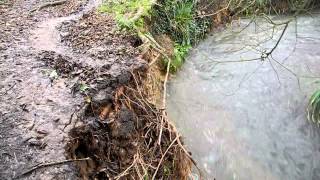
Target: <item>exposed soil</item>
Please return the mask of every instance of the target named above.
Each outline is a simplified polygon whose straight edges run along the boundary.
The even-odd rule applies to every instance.
[[[70,158],[82,158],[89,157],[93,160],[88,163],[78,162],[81,176],[85,179],[127,178],[132,179],[142,179],[153,175],[157,179],[174,177],[183,179],[189,174],[191,163],[178,143],[179,138],[173,126],[165,120],[166,115],[149,102],[144,85],[148,78],[148,69],[147,62],[141,59],[136,46],[140,45],[140,41],[133,36],[117,31],[115,23],[111,16],[97,13],[93,11],[83,15],[78,21],[65,22],[60,28],[62,33],[61,40],[75,51],[98,61],[103,61],[105,65],[93,67],[84,65],[81,69],[91,74],[77,76],[91,88],[85,93],[89,99],[85,107],[79,116],[83,124],[75,127],[69,134],[72,138],[67,147]],[[162,132],[161,144],[158,144],[160,128]],[[63,66],[67,72],[73,68]]]
[[[0,52],[1,56],[0,60],[1,68],[0,92],[1,96],[0,113],[0,134],[1,138],[0,159],[0,179],[11,179],[22,173],[26,170],[39,163],[43,162],[65,160],[65,148],[67,134],[72,125],[71,122],[74,112],[81,108],[83,100],[82,96],[71,94],[72,81],[62,74],[67,74],[56,69],[58,77],[49,76],[58,66],[49,68],[40,60],[44,52],[40,51],[32,45],[32,41],[41,41],[41,39],[33,39],[32,33],[42,21],[57,16],[63,16],[81,10],[78,1],[70,1],[66,4],[54,7],[45,8],[33,13],[29,13],[35,8],[45,2],[41,1],[31,1],[9,1],[1,2],[0,9]],[[77,171],[72,165],[65,164],[35,171],[22,177],[29,179],[77,179]],[[60,57],[62,61],[65,57],[54,52],[46,52],[56,57],[51,57],[52,62]]]
[[[148,69],[147,62],[140,58],[137,48],[141,42],[135,37],[117,31],[115,23],[110,15],[96,14],[95,10],[89,11],[85,4],[95,4],[95,1],[69,1],[61,5],[34,10],[46,2],[32,0],[22,1],[22,0],[0,2],[0,92],[1,96],[0,113],[0,179],[24,178],[29,179],[72,179],[139,178],[153,176],[159,178],[187,177],[190,170],[190,161],[173,126],[167,121],[165,112],[156,108],[147,98],[143,89],[145,80],[148,75]],[[72,158],[88,158],[92,160],[77,162],[77,167],[72,163],[66,163],[37,169],[29,173],[23,174],[27,170],[40,163],[49,162],[57,162]]]

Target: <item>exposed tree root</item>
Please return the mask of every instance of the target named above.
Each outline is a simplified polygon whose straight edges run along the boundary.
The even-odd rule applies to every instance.
[[[70,134],[72,138],[68,146],[68,150],[72,158],[80,158],[84,156],[88,156],[93,159],[94,163],[90,165],[79,163],[80,171],[85,178],[109,178],[120,179],[118,178],[139,179],[149,178],[156,179],[187,179],[190,173],[192,161],[189,153],[184,149],[177,131],[174,127],[168,120],[164,109],[158,109],[152,104],[148,102],[141,86],[144,81],[142,75],[138,72],[132,74],[132,83],[126,86],[122,86],[118,88],[113,95],[112,107],[113,109],[104,120],[98,118],[100,111],[95,116],[93,113],[96,109],[88,109],[87,116],[91,113],[91,122],[75,129]],[[91,107],[95,107],[95,101]]]

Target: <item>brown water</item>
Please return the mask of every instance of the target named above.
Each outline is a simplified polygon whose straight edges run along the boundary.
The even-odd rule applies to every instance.
[[[243,20],[240,26],[230,27],[223,31],[214,33],[192,50],[184,65],[177,75],[171,79],[168,89],[168,114],[175,122],[183,136],[189,149],[205,173],[207,179],[251,179],[320,179],[320,130],[306,120],[306,106],[311,93],[320,87],[319,81],[320,73],[320,15],[314,14],[313,17],[303,16],[291,22],[278,46],[268,60],[242,61],[262,56],[260,52],[268,52],[274,47],[284,27],[280,26],[273,29],[271,25],[261,19],[244,28],[250,20]],[[281,18],[276,22],[283,22],[287,18]]]

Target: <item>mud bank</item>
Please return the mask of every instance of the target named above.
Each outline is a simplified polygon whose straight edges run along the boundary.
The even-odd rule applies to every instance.
[[[165,112],[154,105],[148,96],[145,87],[149,82],[149,68],[147,60],[142,59],[136,47],[142,43],[137,37],[118,31],[113,18],[109,15],[97,13],[93,10],[76,21],[65,22],[60,28],[62,32],[61,40],[67,45],[71,46],[73,51],[81,53],[96,61],[95,66],[70,63],[67,58],[63,63],[55,64],[57,60],[49,62],[52,58],[48,57],[43,58],[51,67],[57,67],[71,76],[75,74],[80,85],[76,90],[80,90],[84,84],[89,88],[81,93],[86,97],[86,102],[78,115],[78,123],[70,132],[70,139],[67,148],[69,158],[75,159],[90,157],[92,161],[78,163],[81,175],[83,179],[127,178],[131,179],[156,178],[185,178],[190,174],[191,163],[180,141],[180,137],[172,124],[167,121]],[[78,73],[73,67],[78,67],[82,72]]]

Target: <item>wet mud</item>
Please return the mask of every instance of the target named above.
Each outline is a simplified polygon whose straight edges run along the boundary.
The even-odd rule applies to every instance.
[[[70,131],[70,140],[66,148],[70,159],[90,157],[91,162],[77,162],[81,177],[85,179],[106,179],[110,178],[141,179],[152,175],[156,178],[185,177],[189,174],[191,163],[177,143],[170,144],[176,139],[180,139],[173,126],[163,121],[162,141],[158,145],[159,133],[161,128],[160,120],[164,117],[163,112],[147,100],[147,96],[142,88],[147,78],[149,68],[147,61],[142,59],[136,47],[139,42],[137,37],[119,32],[110,16],[90,12],[76,21],[65,22],[60,28],[63,35],[61,39],[64,44],[70,46],[73,50],[91,58],[96,62],[94,67],[87,63],[75,65],[70,62],[68,67],[60,63],[59,67],[66,67],[66,73],[76,75],[80,81],[88,86],[88,90],[82,94],[88,98],[83,109],[78,116],[81,122]],[[82,73],[68,72],[75,67],[80,67]],[[47,64],[53,66],[58,65],[48,62]],[[54,63],[60,61],[55,59]],[[168,155],[164,154],[170,151]]]
[[[0,55],[0,99],[1,103],[0,108],[0,142],[1,146],[0,155],[0,179],[12,179],[20,175],[34,165],[44,162],[64,160],[64,140],[67,134],[63,129],[70,119],[70,114],[81,104],[81,98],[72,96],[64,78],[60,78],[53,81],[47,74],[53,69],[45,68],[42,62],[38,61],[36,57],[37,52],[32,46],[30,42],[31,30],[36,28],[39,21],[48,17],[54,17],[55,15],[49,11],[42,10],[34,13],[29,12],[39,4],[44,3],[44,1],[1,1],[0,6]],[[66,164],[48,169],[39,169],[39,170],[21,177],[25,179],[77,179],[77,172],[75,168]],[[67,12],[72,13],[63,6],[52,7],[52,12],[58,8],[63,9]]]
[[[100,1],[69,1],[60,5],[43,8],[39,8],[44,2],[30,1],[6,1],[0,5],[0,51],[1,55],[0,62],[0,92],[1,96],[0,115],[0,179],[11,179],[15,178],[30,179],[96,179],[118,178],[133,179],[149,177],[160,178],[187,177],[190,171],[191,162],[187,156],[174,126],[167,121],[165,112],[151,103],[144,89],[146,80],[148,76],[148,62],[141,57],[137,46],[141,45],[141,41],[132,35],[117,31],[115,23],[111,16],[97,13],[95,9]],[[57,165],[41,168],[25,173],[39,163],[60,162],[70,159],[88,158],[91,160],[72,163],[61,163]]]

